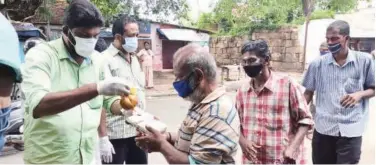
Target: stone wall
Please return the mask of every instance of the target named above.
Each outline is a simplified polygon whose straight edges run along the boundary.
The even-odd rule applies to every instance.
[[[281,71],[303,72],[304,68],[303,45],[300,44],[298,37],[298,29],[294,27],[286,27],[275,30],[265,30],[257,31],[252,34],[252,39],[263,39],[268,43],[272,59],[271,65],[274,70]],[[249,37],[212,37],[210,44],[210,51],[215,57],[218,65],[225,65],[240,64],[241,55],[240,51],[241,47],[244,42]]]

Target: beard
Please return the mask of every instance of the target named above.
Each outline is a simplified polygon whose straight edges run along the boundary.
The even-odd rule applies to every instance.
[[[203,90],[198,87],[193,91],[193,93],[185,98],[184,99],[194,103],[195,104],[197,104],[201,102],[206,96],[204,92],[204,90]]]

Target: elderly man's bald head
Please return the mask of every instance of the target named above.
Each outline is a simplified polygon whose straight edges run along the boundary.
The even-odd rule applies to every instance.
[[[216,67],[217,69],[216,63],[213,56],[204,48],[197,44],[189,44],[179,49],[174,55],[173,59],[173,63],[174,73],[176,77],[181,78],[185,75],[192,73],[195,69],[199,69],[203,72],[204,76],[204,77],[207,81],[214,82],[216,79]]]

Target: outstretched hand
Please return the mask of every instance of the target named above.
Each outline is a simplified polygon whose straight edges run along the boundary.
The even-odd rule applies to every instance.
[[[156,130],[148,126],[146,126],[147,133],[146,134],[142,133],[140,133],[138,137],[135,138],[136,142],[136,145],[140,147],[142,149],[150,153],[153,152],[160,152],[161,146],[161,145],[165,140],[166,142],[166,138],[163,134]]]

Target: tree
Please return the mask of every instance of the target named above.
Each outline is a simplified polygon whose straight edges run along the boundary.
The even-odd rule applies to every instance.
[[[113,17],[119,14],[130,14],[138,16],[145,16],[143,17],[155,16],[157,20],[167,21],[169,15],[171,19],[177,20],[182,19],[188,19],[188,6],[185,0],[91,0],[98,8],[102,13],[105,19],[110,23]],[[48,10],[48,5],[53,5],[55,0],[5,0],[5,4],[0,5],[0,11],[6,15],[8,15],[10,19],[18,21],[22,21],[26,18],[34,16],[38,11],[40,11],[50,17],[51,11]],[[47,6],[44,6],[44,1],[48,1]],[[66,0],[68,3],[73,0]]]
[[[302,24],[304,21],[304,16],[302,8],[302,1],[300,0],[246,0],[218,0],[212,13],[207,13],[201,15],[197,25],[204,28],[211,27],[213,25],[203,23],[208,20],[219,26],[218,27],[219,35],[242,35],[251,33],[257,29],[272,29],[287,24]],[[316,8],[317,12],[312,13],[313,18],[333,18],[335,13],[339,13],[348,12],[355,8],[357,4],[357,0],[316,0]]]

